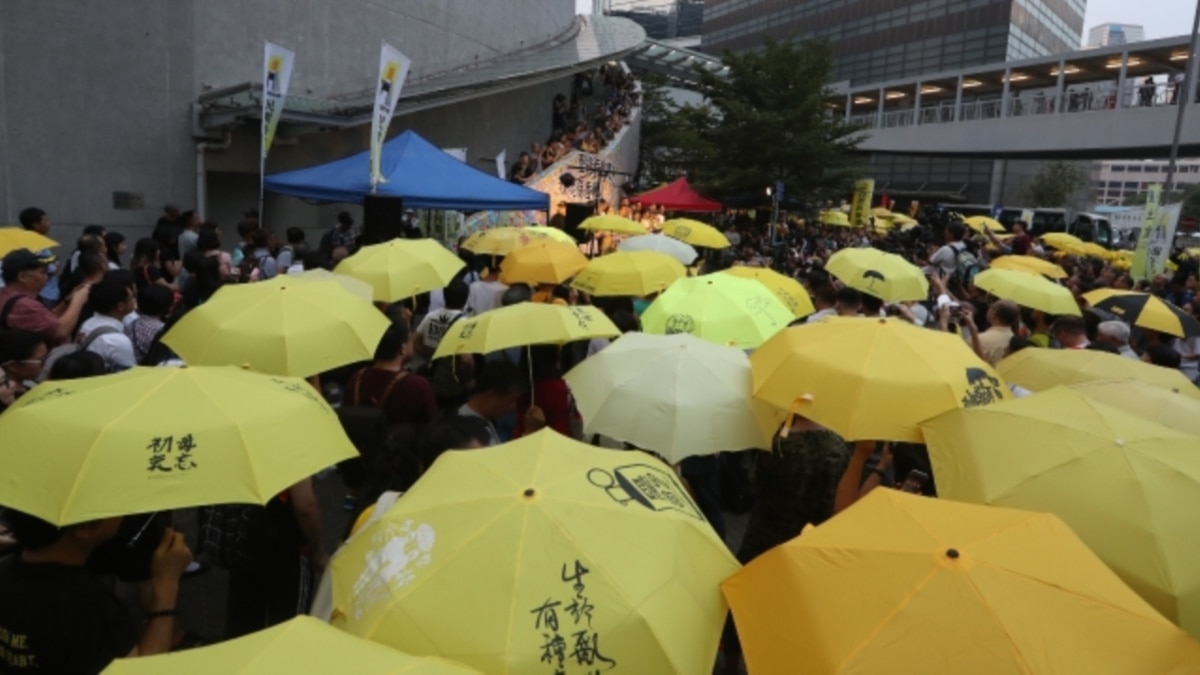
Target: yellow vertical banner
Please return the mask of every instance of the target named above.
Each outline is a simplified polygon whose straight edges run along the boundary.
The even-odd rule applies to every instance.
[[[1149,280],[1162,271],[1153,269],[1157,262],[1156,257],[1151,255],[1152,243],[1156,249],[1163,234],[1160,230],[1158,214],[1162,190],[1162,184],[1150,185],[1147,195],[1139,238],[1131,269],[1131,275],[1134,280]],[[1162,266],[1165,270],[1165,258]]]
[[[875,181],[871,179],[863,179],[855,182],[849,218],[851,226],[860,227],[868,225],[871,212],[871,206]]]
[[[272,145],[279,119],[282,113],[291,77],[294,58],[294,53],[277,45],[266,43],[265,51],[262,99],[261,157],[265,159]]]

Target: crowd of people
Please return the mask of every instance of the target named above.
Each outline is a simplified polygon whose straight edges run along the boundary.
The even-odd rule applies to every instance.
[[[196,551],[209,561],[230,561],[224,638],[237,637],[329,604],[318,582],[330,558],[330,539],[341,540],[371,517],[373,510],[409,487],[447,449],[492,446],[546,427],[579,439],[582,425],[563,373],[606,347],[607,340],[434,359],[437,347],[457,321],[500,307],[529,302],[595,304],[624,332],[635,331],[651,298],[590,298],[564,285],[505,284],[498,274],[499,260],[459,251],[467,265],[445,288],[381,308],[391,320],[370,361],[321,374],[315,382],[333,405],[361,456],[337,467],[344,487],[345,530],[327,534],[312,478],[287,490],[258,511],[262,528],[237,556],[228,551],[228,512],[204,508]],[[958,333],[990,364],[1026,348],[1096,349],[1141,359],[1197,377],[1200,338],[1177,338],[1135,327],[1089,308],[1081,295],[1100,287],[1145,289],[1200,317],[1196,260],[1176,255],[1177,272],[1138,282],[1104,261],[1072,256],[1060,257],[1017,225],[1007,241],[973,232],[944,212],[928,208],[913,229],[876,232],[791,219],[772,229],[741,212],[715,219],[733,246],[706,252],[697,272],[709,273],[740,264],[770,267],[805,286],[817,311],[799,322],[830,316],[894,316],[931,329]],[[332,266],[359,248],[350,214],[344,214],[312,249],[299,229],[288,229],[283,243],[259,225],[253,211],[238,225],[235,246],[224,245],[220,226],[169,207],[152,236],[135,242],[128,262],[123,237],[91,227],[67,256],[20,249],[4,256],[0,308],[0,411],[39,381],[96,376],[133,367],[179,364],[160,338],[180,317],[204,304],[221,286]],[[692,457],[678,468],[707,520],[724,537],[724,513],[750,513],[738,556],[744,562],[799,534],[806,524],[819,524],[878,485],[897,486],[912,470],[933,473],[922,445],[849,443],[809,421],[799,418],[771,452]],[[145,593],[137,610],[150,620],[140,636],[98,579],[105,567],[80,575],[91,554],[123,535],[75,526],[58,528],[24,514],[8,512],[1,547],[22,546],[24,564],[0,563],[0,625],[16,624],[78,602],[78,637],[59,636],[60,662],[87,673],[118,655],[159,653],[188,642],[184,629],[158,617],[173,619],[179,579],[194,557],[182,537],[166,526],[143,574],[120,577],[161,591]],[[1052,316],[991,297],[971,282],[993,257],[1006,254],[1052,257],[1070,274],[1064,283],[1078,299],[1084,317]],[[842,284],[823,268],[838,249],[869,246],[896,253],[928,271],[932,291],[926,300],[892,304]],[[655,232],[662,224],[663,209],[622,204],[617,209]],[[739,645],[732,623],[724,640],[725,670],[738,673]],[[25,228],[46,234],[51,224],[44,210],[28,209],[20,215]],[[68,572],[30,577],[31,566],[65,559]],[[605,120],[618,119],[629,99],[612,100]],[[914,490],[936,495],[936,476]],[[35,590],[58,598],[42,608]]]
[[[636,82],[633,77],[620,67],[605,64],[595,73],[584,73],[576,76],[570,97],[561,93],[555,96],[552,103],[552,132],[544,143],[534,142],[529,151],[521,153],[510,167],[508,178],[514,182],[524,184],[575,150],[590,154],[596,154],[603,150],[629,122],[632,112],[640,103]]]

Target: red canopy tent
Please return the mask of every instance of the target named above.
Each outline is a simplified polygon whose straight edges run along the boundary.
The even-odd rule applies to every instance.
[[[666,210],[671,211],[702,212],[718,212],[722,210],[722,205],[718,202],[708,200],[693,190],[684,176],[669,184],[630,198],[630,203],[661,206]]]

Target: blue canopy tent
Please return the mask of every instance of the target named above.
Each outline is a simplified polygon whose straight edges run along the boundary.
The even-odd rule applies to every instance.
[[[386,181],[377,186],[376,195],[403,198],[405,208],[469,210],[549,210],[549,195],[501,179],[472,167],[449,155],[414,132],[409,130],[385,142],[382,147],[381,171]],[[313,167],[265,176],[264,189],[274,193],[323,202],[362,203],[370,193],[369,168],[369,151],[364,151],[352,156]]]

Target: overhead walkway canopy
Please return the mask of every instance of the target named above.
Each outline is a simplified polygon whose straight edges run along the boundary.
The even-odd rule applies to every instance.
[[[632,67],[665,76],[672,85],[686,89],[694,88],[700,84],[700,75],[697,69],[718,75],[729,69],[717,57],[690,49],[651,39],[646,39],[641,47],[633,52],[626,60]]]

